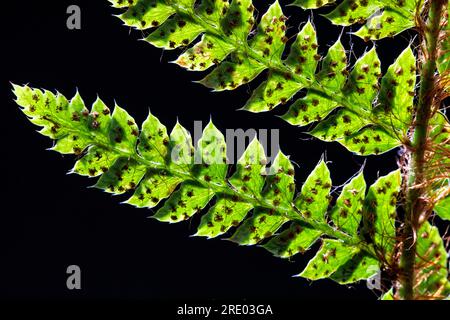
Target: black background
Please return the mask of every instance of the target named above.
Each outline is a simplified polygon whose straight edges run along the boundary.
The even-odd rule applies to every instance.
[[[375,300],[377,296],[362,285],[344,287],[327,280],[312,283],[291,276],[301,271],[315,250],[289,261],[274,258],[264,249],[240,247],[226,241],[189,237],[195,230],[198,218],[190,222],[173,225],[162,224],[147,218],[153,212],[119,204],[127,198],[110,196],[97,190],[88,188],[94,181],[66,173],[73,165],[73,158],[44,150],[52,145],[48,139],[39,135],[14,103],[10,82],[59,91],[70,98],[78,88],[87,105],[92,103],[98,94],[110,107],[116,102],[132,114],[139,124],[145,119],[149,108],[170,129],[178,119],[187,129],[192,130],[194,120],[202,120],[206,124],[211,116],[219,129],[255,128],[280,129],[281,149],[298,164],[296,178],[299,185],[326,151],[334,184],[339,186],[359,170],[365,158],[352,155],[337,143],[326,144],[313,140],[305,140],[304,129],[291,126],[274,115],[284,113],[285,106],[270,114],[255,114],[235,110],[243,106],[252,89],[246,86],[232,92],[214,93],[191,81],[200,79],[204,75],[187,72],[169,62],[177,56],[175,52],[164,52],[138,39],[142,38],[141,32],[124,27],[107,1],[48,1],[8,1],[4,10],[1,42],[2,64],[0,85],[2,124],[1,148],[2,152],[1,179],[3,185],[0,230],[0,299],[113,299],[130,300],[171,301],[197,300],[208,301],[215,299],[282,301],[293,304],[303,300],[333,299]],[[385,174],[396,167],[396,151],[381,156],[368,158],[365,173],[367,182],[372,183],[378,175]],[[408,44],[412,36],[404,33],[394,40],[388,39],[377,43],[384,70]],[[317,28],[321,54],[325,53],[342,31],[314,11],[313,21]],[[66,267],[74,263],[82,268],[82,291],[69,291],[66,287]],[[66,10],[69,4],[78,4],[82,11],[82,30],[66,29]],[[299,8],[285,7],[291,34],[312,14]],[[347,28],[341,38],[347,49],[353,48],[354,55],[359,56],[372,44],[365,44],[359,38],[347,36]],[[263,13],[268,6],[267,1],[255,1],[256,7]],[[280,1],[284,5],[291,1]]]

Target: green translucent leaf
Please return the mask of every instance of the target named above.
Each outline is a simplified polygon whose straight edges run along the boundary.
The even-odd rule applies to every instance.
[[[397,198],[399,194],[401,185],[401,179],[400,170],[396,170],[387,175],[380,178],[369,188],[367,196],[364,203],[363,214],[365,221],[366,219],[365,230],[374,241],[375,246],[384,253],[390,254],[394,247],[396,240],[396,230],[395,226]]]
[[[319,8],[326,5],[330,4],[335,3],[335,0],[295,0],[292,4],[292,5],[298,6],[304,9],[314,9]]]
[[[173,18],[165,22],[162,26],[157,29],[147,37],[144,39],[156,47],[160,48],[169,49],[169,50],[188,45],[200,35],[204,31],[203,27],[192,21],[187,17],[177,15]]]
[[[134,160],[130,160],[125,158],[118,158],[114,163],[99,179],[95,186],[97,188],[102,189],[110,193],[118,194],[122,194],[130,190],[134,190],[138,185],[146,172],[146,167],[139,163]]]
[[[288,112],[281,117],[291,124],[296,125],[304,126],[313,122],[320,121],[333,111],[338,105],[335,101],[322,97],[314,93],[308,93],[306,97],[298,100],[293,104],[291,106]]]
[[[117,105],[114,109],[109,127],[109,138],[114,147],[124,152],[134,152],[139,134],[139,129],[136,124],[133,118],[123,109],[118,106]]]
[[[142,180],[132,197],[125,202],[129,204],[133,205],[139,208],[152,208],[158,205],[160,201],[170,196],[176,188],[182,181],[182,179],[178,177],[171,175],[166,172],[159,172],[150,170]]]
[[[232,38],[237,39],[241,41],[246,41],[249,34],[252,29],[255,22],[253,15],[253,6],[251,0],[233,0],[222,22],[222,27],[226,35]]]
[[[380,298],[380,300],[387,300],[385,301],[395,300],[394,294],[393,292],[393,288],[391,288],[388,292],[384,293]]]
[[[364,128],[356,133],[349,136],[342,140],[338,140],[338,142],[345,146],[349,150],[359,155],[378,155],[389,151],[401,145],[401,143],[399,139],[393,137],[389,134],[382,128],[374,126],[370,126]]]
[[[330,278],[339,283],[340,284],[348,284],[360,281],[361,280],[365,280],[373,276],[379,272],[379,262],[374,258],[365,254],[359,253],[349,260],[338,269]]]
[[[316,121],[320,121],[336,108],[340,105],[337,102],[310,91],[305,97],[294,102],[294,103],[286,114],[282,116],[283,119],[294,125],[298,125],[303,126]],[[317,77],[322,85],[327,87],[334,91],[340,91],[344,86],[346,79],[346,72],[347,63],[346,54],[341,42],[338,40],[329,50],[322,64],[322,68]]]
[[[166,127],[160,123],[160,122],[153,114],[149,114],[142,126],[142,130],[139,139],[138,150],[141,155],[147,160],[152,161],[163,164],[166,160],[169,150],[169,139]]]
[[[265,188],[262,194],[262,198],[270,203],[275,207],[282,205],[291,206],[295,191],[294,178],[294,169],[290,161],[285,155],[280,152],[275,159],[269,170]],[[272,236],[283,224],[289,220],[287,217],[276,215],[274,209],[268,210],[256,210],[251,218],[247,219],[243,224],[230,239],[242,245],[253,245],[264,239]]]
[[[115,1],[117,7],[130,7],[127,11],[118,17],[128,26],[134,27],[138,29],[146,29],[150,27],[157,27],[163,23],[176,12],[174,8],[168,4],[163,0],[132,0],[131,2],[127,0]]]
[[[415,288],[415,295],[423,299],[443,299],[450,294],[450,283],[448,277],[447,262],[448,256],[443,240],[440,235],[437,227],[431,226],[427,221],[418,231],[417,235],[418,235],[416,247],[417,256],[416,257],[416,268],[417,272],[415,277],[416,281]]]
[[[380,61],[374,48],[373,48],[361,57],[355,64],[350,74],[350,77],[343,91],[347,94],[347,100],[353,105],[357,105],[358,107],[362,107],[368,110],[371,110],[373,101],[378,91],[378,79],[381,75]]]
[[[253,93],[251,97],[243,108],[245,110],[253,112],[257,112],[270,111],[280,104],[284,104],[295,95],[298,91],[302,89],[303,85],[299,83],[289,81],[284,74],[272,73],[267,81],[263,82]]]
[[[435,205],[434,209],[437,215],[441,218],[445,220],[450,220],[450,197],[447,197],[439,202]]]
[[[225,139],[223,135],[214,125],[211,120],[210,122],[204,129],[202,137],[199,141],[196,151],[196,157],[195,162],[197,165],[194,170],[195,174],[200,178],[208,182],[224,183],[227,171],[226,146]]]
[[[278,1],[275,1],[269,8],[267,12],[263,15],[257,29],[255,37],[250,42],[250,47],[263,56],[270,57],[271,59],[280,60],[283,53],[285,45],[284,43],[284,39],[286,28],[284,21],[288,18],[284,17],[281,7]]]
[[[347,109],[340,109],[336,114],[332,115],[325,120],[319,123],[310,133],[312,135],[322,140],[327,141],[338,141],[346,138],[352,136],[356,132],[357,132],[367,125],[368,123],[366,119],[361,118],[356,114]]]
[[[94,177],[99,176],[108,171],[109,169],[118,157],[117,153],[95,146],[91,146],[86,154],[81,159],[77,161],[74,167],[71,172],[81,175],[86,176]]]
[[[108,0],[114,8],[123,8],[131,6],[136,4],[139,0]]]
[[[361,221],[363,205],[366,189],[366,184],[364,178],[363,173],[361,172],[347,184],[344,187],[342,192],[338,198],[335,205],[331,211],[330,215],[333,221],[336,226],[352,235],[356,235]]]
[[[288,258],[293,256],[298,253],[302,253],[306,251],[319,239],[323,232],[314,229],[305,225],[297,223],[292,223],[288,229],[275,236],[268,242],[262,246],[274,255],[278,257],[284,258]]]
[[[321,57],[317,53],[318,46],[316,32],[311,22],[309,20],[300,31],[297,36],[295,41],[292,45],[288,56],[285,61],[286,65],[292,68],[295,74],[300,74],[305,76],[311,79],[314,77],[318,63]]]
[[[378,10],[383,7],[383,0],[367,0],[359,1],[349,0],[345,0],[337,6],[334,10],[324,16],[331,20],[333,24],[345,26],[351,25],[357,22],[363,22]]]
[[[181,168],[188,169],[193,165],[194,148],[192,144],[192,139],[190,133],[182,126],[177,122],[170,135],[170,148],[171,152],[170,156],[172,161],[170,165],[174,168]]]
[[[233,54],[231,59],[222,63],[208,75],[200,81],[203,85],[216,91],[233,90],[242,85],[251,81],[259,75],[266,67],[255,60],[247,57],[241,54]]]
[[[253,207],[251,204],[228,197],[219,198],[219,199],[215,205],[203,216],[197,232],[195,236],[205,236],[209,238],[213,238],[223,234],[228,231],[232,227],[237,227],[242,221]]]
[[[233,235],[230,240],[237,243],[241,245],[253,245],[258,243],[263,239],[271,237],[284,223],[288,221],[288,218],[279,215],[275,215],[273,211],[267,210],[256,209],[253,215],[242,224]]]
[[[406,16],[392,8],[387,8],[381,13],[376,13],[354,34],[365,40],[365,41],[381,39],[387,37],[393,37],[398,34],[402,32],[415,26],[415,23],[411,16]]]
[[[411,103],[401,108],[402,113],[394,114],[392,109],[384,109],[377,99],[380,94],[379,81],[381,77],[380,63],[374,48],[358,60],[351,73],[347,72],[347,59],[345,50],[339,39],[330,49],[321,64],[320,72],[315,72],[322,58],[318,53],[317,37],[312,23],[308,21],[302,28],[287,53],[286,20],[279,2],[275,1],[256,23],[254,7],[251,0],[235,0],[231,2],[218,0],[188,1],[148,1],[128,2],[128,4],[113,2],[113,6],[128,9],[127,23],[141,29],[153,29],[146,39],[156,46],[168,49],[183,47],[183,51],[175,62],[186,69],[196,71],[213,70],[198,82],[215,91],[233,90],[256,79],[260,75],[265,78],[256,88],[242,109],[253,112],[263,112],[272,110],[281,104],[286,104],[303,89],[307,89],[306,95],[294,102],[282,118],[294,125],[305,125],[315,122],[321,122],[337,108],[347,109],[343,113],[353,115],[352,127],[348,125],[330,129],[328,125],[335,122],[333,117],[316,130],[318,137],[327,141],[338,141],[348,149],[360,155],[382,154],[402,144],[409,126],[404,120],[412,113],[403,113],[410,107]],[[367,21],[367,25],[391,12],[413,22],[417,6],[411,1],[390,1],[344,0],[327,16],[336,23],[346,25]],[[333,4],[334,1],[298,1],[293,4],[307,8],[316,8]],[[397,93],[394,98],[397,107],[406,101],[403,96],[412,92]],[[381,144],[365,143],[365,136],[382,139]],[[388,17],[389,32],[395,29],[400,20],[393,21]],[[388,29],[378,26],[382,32]],[[403,28],[410,26],[401,22]],[[386,97],[392,94],[385,90]],[[260,74],[267,69],[267,75]],[[404,88],[401,83],[397,88]],[[355,119],[361,119],[359,124]]]
[[[213,25],[219,27],[222,19],[225,15],[229,6],[229,1],[217,0],[202,0],[200,5],[197,10],[198,14],[202,16],[208,23]],[[251,6],[250,8],[252,11],[253,9]]]
[[[365,23],[355,34],[367,41],[381,39],[387,37],[392,37],[414,26],[415,20],[416,8],[421,8],[421,3],[419,4],[414,0],[397,1],[377,0],[344,0],[333,10],[324,16],[332,21],[333,24],[347,26],[357,23]]]
[[[234,51],[234,47],[226,42],[212,37],[208,35],[203,35],[202,40],[187,50],[181,55],[180,55],[176,61],[177,64],[187,69],[195,71],[203,71],[223,61],[230,53]]]
[[[382,79],[380,93],[378,97],[379,107],[378,105],[379,116],[384,116],[389,118],[394,128],[403,130],[402,134],[406,136],[407,132],[407,128],[411,125],[413,112],[414,90],[416,82],[416,60],[411,48],[407,47],[400,55],[394,63],[389,68],[387,72]]]
[[[263,82],[254,92],[244,107],[245,110],[253,112],[259,112],[271,110],[280,104],[284,104],[296,94],[300,90],[304,87],[304,83],[293,81],[290,75],[284,74],[277,72],[271,72],[267,81]],[[301,74],[308,77],[313,77],[317,66],[317,61],[320,57],[317,54],[317,42],[315,30],[309,21],[299,33],[296,40],[292,46],[291,51],[285,62],[296,74]],[[273,59],[281,59],[278,56]]]
[[[345,84],[347,77],[347,55],[345,49],[342,44],[339,38],[329,49],[328,52],[323,61],[321,70],[318,74],[318,79],[321,85],[327,87],[333,91],[338,91],[342,90]]]
[[[312,280],[316,280],[330,277],[332,275],[336,272],[358,253],[358,249],[353,247],[347,247],[341,241],[325,239],[320,249],[315,256],[311,259],[306,267],[299,276]]]
[[[252,140],[252,141],[238,161],[236,171],[229,180],[230,184],[237,189],[255,196],[259,196],[264,185],[265,164],[268,162],[265,155],[264,149],[256,138]]]
[[[172,194],[168,200],[164,204],[164,206],[152,217],[160,221],[174,223],[189,219],[191,217],[196,213],[200,212],[208,203],[214,195],[213,191],[202,187],[196,184],[188,182],[184,182],[181,186],[179,190]]]
[[[268,172],[266,182],[266,189],[263,195],[264,199],[272,201],[273,205],[277,206],[281,204],[282,205],[291,206],[295,191],[295,185],[294,178],[295,172],[292,164],[288,157],[281,152],[279,152]]]
[[[171,223],[183,221],[199,213],[216,197],[216,202],[202,218],[196,235],[212,238],[228,232],[233,227],[237,227],[230,239],[242,245],[253,245],[268,240],[263,246],[275,255],[286,258],[307,250],[321,237],[327,237],[319,255],[325,265],[317,265],[321,272],[307,277],[318,278],[336,273],[335,280],[344,283],[364,278],[372,271],[362,266],[373,265],[365,255],[374,255],[369,244],[359,235],[346,230],[347,225],[333,219],[335,227],[325,217],[330,201],[331,180],[329,171],[324,161],[320,162],[306,180],[298,197],[294,201],[295,191],[294,168],[288,157],[280,151],[270,167],[266,168],[267,160],[262,146],[255,137],[239,160],[234,174],[228,175],[225,138],[210,121],[194,149],[191,134],[177,122],[169,137],[166,129],[154,115],[149,115],[140,130],[131,116],[123,109],[116,107],[111,115],[105,104],[98,98],[89,111],[78,93],[70,102],[61,95],[26,87],[14,86],[18,104],[32,122],[42,127],[41,133],[56,140],[54,151],[78,155],[78,159],[72,172],[99,178],[95,186],[115,195],[133,193],[126,203],[142,208],[154,208],[168,198],[152,218]],[[336,205],[346,205],[346,193],[352,193],[352,201],[358,197],[350,186],[357,188],[357,177],[344,190]],[[364,253],[359,264],[347,263],[346,257]],[[289,222],[286,229],[281,228]]]
[[[331,187],[331,182],[330,173],[326,164],[322,159],[316,167],[308,177],[302,187],[300,195],[295,200],[295,204],[301,215],[308,219],[319,221],[323,221],[330,201],[329,194]]]

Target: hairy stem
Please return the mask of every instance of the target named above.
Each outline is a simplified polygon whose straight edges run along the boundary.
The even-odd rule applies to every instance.
[[[435,77],[437,53],[437,49],[440,27],[440,23],[446,1],[444,0],[432,0],[428,18],[424,26],[423,35],[423,59],[421,71],[421,82],[414,126],[414,131],[411,149],[412,150],[411,159],[409,170],[405,217],[403,235],[403,245],[400,265],[402,272],[400,282],[400,297],[407,300],[416,299],[414,291],[415,279],[416,241],[416,233],[419,227],[419,221],[424,209],[424,198],[427,192],[426,187],[424,187],[425,173],[424,167],[426,159],[426,146],[429,134],[429,121],[432,115],[432,111],[435,86]]]

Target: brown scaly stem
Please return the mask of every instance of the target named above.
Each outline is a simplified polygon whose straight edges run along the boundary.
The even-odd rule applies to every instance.
[[[423,59],[421,69],[421,83],[414,124],[414,129],[412,145],[410,148],[411,152],[411,158],[408,175],[408,190],[406,196],[404,229],[403,230],[403,242],[400,266],[402,271],[399,281],[399,295],[401,299],[410,300],[417,298],[414,291],[415,282],[416,232],[419,227],[420,216],[424,213],[425,204],[423,200],[426,196],[427,192],[425,181],[425,172],[424,167],[426,159],[426,147],[429,134],[429,122],[432,115],[435,86],[435,76],[436,68],[437,50],[440,28],[440,24],[446,2],[446,0],[431,0],[428,17],[423,27],[422,55]]]

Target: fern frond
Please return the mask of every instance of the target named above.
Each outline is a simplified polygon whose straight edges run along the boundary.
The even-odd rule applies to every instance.
[[[354,34],[367,41],[372,40],[378,40],[387,37],[392,37],[408,29],[412,28],[416,25],[415,20],[416,15],[421,12],[423,4],[423,0],[344,0],[335,8],[330,13],[323,15],[336,25],[347,26],[366,23]],[[295,0],[293,4],[304,9],[314,9],[335,3],[335,0]]]
[[[443,299],[450,294],[450,281],[448,273],[447,264],[448,255],[443,240],[440,235],[437,227],[433,226],[428,222],[425,222],[418,231],[416,261],[416,267],[417,273],[415,277],[415,293],[418,298],[430,300]]]
[[[78,92],[69,102],[62,94],[14,85],[17,102],[32,123],[41,127],[40,133],[56,141],[52,150],[65,154],[74,154],[79,156],[72,173],[99,178],[94,186],[112,194],[132,194],[126,203],[142,208],[152,208],[165,201],[153,216],[157,220],[172,223],[183,221],[202,211],[215,197],[215,202],[202,218],[196,235],[214,238],[233,230],[230,240],[242,245],[260,244],[275,255],[286,258],[307,250],[321,238],[323,247],[301,275],[310,279],[329,277],[340,283],[348,283],[364,279],[376,273],[392,253],[392,248],[395,243],[395,205],[400,186],[399,170],[380,178],[367,192],[362,172],[346,185],[335,204],[331,205],[330,189],[332,185],[329,169],[322,159],[296,194],[293,166],[288,157],[280,152],[270,167],[266,168],[267,161],[261,144],[254,138],[238,162],[235,173],[229,176],[224,137],[211,122],[205,129],[198,145],[194,148],[189,132],[177,123],[170,134],[154,115],[150,114],[140,129],[133,118],[123,109],[116,105],[112,112],[99,98],[88,110]]]
[[[186,48],[175,63],[193,72],[213,69],[200,83],[216,91],[231,90],[252,81],[264,71],[268,70],[267,79],[252,94],[244,109],[253,112],[271,111],[281,104],[285,104],[303,89],[309,90],[305,97],[296,100],[282,118],[294,125],[304,126],[316,122],[320,123],[310,134],[326,141],[337,141],[356,154],[363,155],[381,154],[408,142],[407,132],[411,124],[416,76],[415,58],[411,48],[406,48],[379,83],[381,76],[380,62],[374,48],[361,57],[349,72],[345,50],[339,39],[329,50],[323,61],[319,54],[315,28],[311,22],[306,23],[287,51],[286,18],[277,0],[263,16],[255,29],[254,7],[251,0],[228,1],[216,0],[204,0],[197,6],[195,1],[141,0],[131,1],[112,0],[113,7],[126,8],[126,12],[119,16],[127,25],[140,29],[153,29],[146,40],[155,46],[169,50],[180,47]],[[201,35],[201,40],[195,41]]]
[[[445,220],[450,220],[450,123],[445,115],[438,111],[432,118],[429,123],[430,129],[430,136],[428,148],[429,152],[427,164],[425,172],[426,180],[425,180],[428,187],[428,192],[430,199],[430,205],[435,207],[433,208],[435,213]]]

